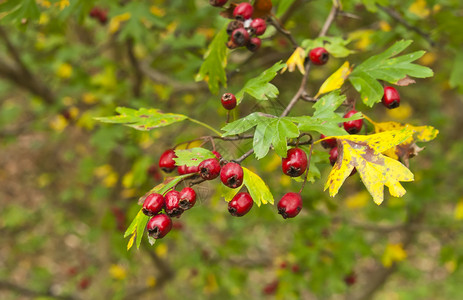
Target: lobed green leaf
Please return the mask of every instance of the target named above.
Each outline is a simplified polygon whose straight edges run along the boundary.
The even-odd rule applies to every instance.
[[[177,158],[174,158],[174,162],[175,161],[177,166],[184,165],[191,167],[189,166],[197,166],[204,160],[212,158],[216,158],[216,156],[210,151],[204,148],[196,147],[194,148],[182,150],[175,150],[175,154],[177,155]]]

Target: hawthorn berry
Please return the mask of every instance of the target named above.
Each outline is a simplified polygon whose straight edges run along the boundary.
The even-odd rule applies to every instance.
[[[261,46],[261,39],[257,37],[252,37],[246,45],[247,49],[252,52],[254,52],[258,50]]]
[[[187,210],[191,208],[195,205],[196,201],[196,193],[193,189],[189,187],[185,187],[180,191],[179,196],[179,207],[184,210]]]
[[[178,167],[178,171],[179,175],[183,175],[187,174],[198,173],[199,171],[199,166],[190,166],[182,165]]]
[[[237,20],[239,20],[243,21],[248,19],[251,18],[251,17],[253,13],[253,8],[251,4],[247,2],[243,2],[239,4],[234,8],[233,15]]]
[[[237,163],[234,162],[230,162],[223,166],[221,171],[220,172],[220,178],[223,184],[231,188],[236,188],[242,185],[244,173],[242,167]]]
[[[292,218],[298,215],[302,208],[302,198],[300,194],[298,193],[289,192],[284,195],[280,200],[277,205],[278,209],[278,213],[281,214],[284,219],[288,218]]]
[[[336,139],[332,138],[334,139],[328,139],[321,142],[322,147],[326,149],[330,149],[331,148],[336,147],[337,143]],[[320,135],[320,139],[322,139],[326,138],[326,136],[322,134]]]
[[[323,65],[327,62],[329,58],[329,54],[327,50],[325,48],[321,47],[316,47],[318,48],[311,49],[309,53],[309,58],[311,61],[313,63],[317,65]]]
[[[213,158],[209,159],[207,159],[203,161],[199,164],[199,169],[200,175],[203,179],[207,180],[211,180],[216,178],[219,176],[221,168],[219,163],[217,159]]]
[[[161,194],[157,193],[150,193],[146,198],[144,202],[142,210],[144,214],[148,216],[152,216],[156,215],[161,211],[164,206],[165,203],[164,198]]]
[[[357,280],[357,277],[355,273],[353,272],[349,274],[344,277],[344,282],[347,284],[345,285],[351,286],[355,284]]]
[[[221,7],[226,4],[228,0],[209,0],[210,5],[217,7]]]
[[[221,103],[224,108],[228,110],[231,110],[235,108],[237,103],[235,95],[231,93],[224,93],[221,98]]]
[[[166,214],[170,217],[178,217],[183,213],[183,209],[181,208],[180,207],[180,194],[178,191],[172,190],[168,192],[167,192],[164,197],[165,201],[165,208]]]
[[[228,35],[231,35],[235,29],[242,28],[244,27],[244,25],[242,21],[234,20],[235,21],[231,21],[227,26],[227,27],[226,31]]]
[[[238,28],[234,30],[231,35],[231,40],[233,44],[239,47],[244,46],[248,43],[249,39],[249,34],[246,29],[242,28]]]
[[[279,280],[277,279],[268,284],[263,288],[262,293],[265,295],[274,295],[278,289],[279,284]]]
[[[398,92],[395,88],[390,86],[386,86],[385,88],[384,86],[384,94],[382,98],[382,101],[383,105],[389,109],[392,109],[400,106],[400,96]]]
[[[357,119],[359,120],[348,121],[344,122],[343,125],[345,130],[350,134],[354,134],[359,133],[362,127],[363,123],[363,119]],[[344,115],[344,118],[349,118],[353,116],[353,115],[358,112],[354,109],[352,109]]]
[[[108,18],[107,16],[108,12],[105,10],[99,7],[93,7],[89,14],[89,16],[93,18],[98,20],[103,25],[107,23]]]
[[[233,198],[228,204],[228,210],[231,215],[239,217],[243,216],[249,212],[253,205],[253,200],[249,193],[244,192],[236,194]]]
[[[336,163],[338,155],[338,149],[337,147],[334,147],[330,150],[329,154],[330,156],[329,157],[330,163],[333,167],[335,163]]]
[[[266,30],[266,21],[260,18],[256,18],[254,19],[253,19],[250,25],[251,33],[252,33],[258,36],[264,34]]]
[[[163,214],[158,214],[150,219],[147,224],[147,229],[149,236],[155,239],[159,239],[164,237],[172,228],[172,221],[167,215]]]
[[[282,159],[282,167],[283,173],[291,177],[297,177],[303,174],[307,167],[307,155],[302,149],[298,148],[294,148],[287,150],[287,157]]]
[[[219,160],[223,157],[222,156],[219,152],[215,151],[212,151],[212,152],[216,157],[219,162],[221,161]]]
[[[169,173],[173,171],[176,168],[174,158],[178,158],[177,157],[174,150],[172,149],[167,149],[161,156],[159,162],[159,166],[164,172]]]

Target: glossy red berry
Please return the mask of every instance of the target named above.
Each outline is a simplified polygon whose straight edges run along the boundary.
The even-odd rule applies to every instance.
[[[278,213],[281,214],[284,219],[288,218],[292,218],[298,215],[302,208],[302,198],[300,194],[291,192],[290,193],[286,193],[280,200],[277,205],[278,209]]]
[[[219,160],[223,157],[222,156],[219,152],[215,151],[212,151],[212,152],[216,157],[219,162],[221,161]]]
[[[390,86],[386,86],[385,88],[384,86],[384,94],[382,98],[382,101],[383,105],[389,109],[392,109],[400,106],[400,96],[398,92],[395,88]]]
[[[237,103],[235,95],[231,93],[224,93],[221,98],[221,102],[223,107],[228,110],[231,110],[235,108]]]
[[[223,184],[231,188],[237,188],[242,185],[244,173],[242,168],[238,163],[230,162],[223,166],[223,167],[220,173],[220,178]]]
[[[180,194],[178,191],[172,190],[168,192],[167,192],[164,197],[165,201],[165,208],[166,214],[170,217],[178,217],[183,213],[183,209],[181,208],[180,207]]]
[[[254,52],[258,50],[261,46],[261,39],[257,37],[252,37],[246,45],[247,49],[252,52]]]
[[[312,49],[309,53],[309,57],[312,63],[318,65],[323,65],[327,62],[329,58],[329,54],[327,50],[325,48],[321,47],[319,47]]]
[[[144,202],[142,210],[145,215],[149,216],[153,216],[158,214],[164,207],[164,198],[161,194],[157,193],[152,193],[147,196]]]
[[[195,205],[196,201],[196,193],[193,189],[189,187],[185,187],[180,191],[179,196],[179,205],[181,209],[186,210],[190,209],[191,208]]]
[[[228,0],[209,0],[210,5],[217,7],[221,7],[226,4]]]
[[[218,177],[220,173],[221,167],[217,159],[213,158],[209,159],[207,159],[203,161],[199,164],[199,169],[200,175],[203,179],[207,180],[211,180],[216,178]]]
[[[348,121],[344,122],[343,125],[345,130],[350,134],[354,134],[359,133],[362,127],[363,123],[363,119],[357,119],[359,120]],[[344,118],[349,118],[353,116],[353,115],[358,112],[354,109],[352,109],[344,115]]]
[[[164,172],[169,173],[173,171],[176,168],[174,158],[177,158],[173,149],[167,149],[161,156],[159,162],[159,166]]]
[[[164,237],[172,228],[172,221],[167,215],[163,214],[159,214],[153,217],[148,221],[147,228],[149,236],[155,239],[159,239]]]
[[[179,175],[183,175],[187,174],[198,173],[199,171],[199,166],[190,166],[182,165],[178,167],[178,171]]]
[[[233,197],[233,198],[228,204],[228,210],[231,215],[239,217],[243,216],[249,212],[253,205],[253,200],[251,196],[247,193],[243,192],[238,194]]]
[[[266,21],[260,18],[256,18],[254,19],[253,19],[250,25],[251,31],[254,34],[258,36],[264,34],[266,30]]]
[[[335,163],[336,163],[338,155],[338,149],[337,147],[333,147],[330,151],[329,153],[330,155],[329,157],[330,163],[333,167]]]
[[[231,36],[231,40],[233,43],[235,45],[239,47],[244,46],[248,43],[249,39],[249,34],[246,29],[242,28],[238,28],[233,31]]]
[[[236,19],[243,21],[248,19],[251,18],[251,17],[253,13],[253,8],[251,4],[247,2],[243,2],[239,4],[234,8],[233,15]]]
[[[322,147],[326,149],[329,149],[337,146],[337,142],[336,139],[332,138],[334,139],[328,139],[321,142]],[[326,138],[326,136],[322,134],[320,135],[320,139],[322,139]]]
[[[297,177],[303,174],[307,167],[307,155],[302,149],[298,148],[294,148],[287,150],[287,157],[282,159],[282,167],[283,173],[291,177]]]

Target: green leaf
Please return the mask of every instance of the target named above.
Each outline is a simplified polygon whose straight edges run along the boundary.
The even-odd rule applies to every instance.
[[[7,13],[0,18],[1,23],[2,22],[14,21],[18,23],[22,22],[24,20],[32,21],[38,19],[40,15],[39,9],[35,0],[20,0],[22,1],[14,0],[10,0],[0,4],[0,14]]]
[[[278,6],[276,14],[277,17],[281,17],[293,3],[296,0],[279,0],[278,2]]]
[[[120,114],[115,116],[109,117],[104,117],[94,118],[97,120],[106,123],[116,123],[125,125],[143,131],[147,131],[156,128],[167,126],[174,123],[187,119],[188,117],[184,115],[167,113],[162,113],[157,109],[152,109],[142,108],[138,110],[123,107],[119,107],[115,110]]]
[[[462,81],[463,75],[463,52],[459,51],[453,61],[453,67],[451,72],[450,77],[449,83],[451,88],[459,87],[462,92],[463,90],[463,79]]]
[[[235,95],[237,99],[238,105],[242,100],[246,92],[253,97],[258,100],[267,100],[270,98],[276,98],[280,92],[278,90],[273,84],[269,83],[276,76],[278,71],[285,67],[287,65],[280,61],[276,63],[271,67],[263,72],[258,76],[247,81],[241,90]]]
[[[413,42],[403,40],[396,43],[382,53],[371,57],[355,68],[348,78],[356,90],[360,92],[363,102],[370,107],[381,100],[383,93],[383,87],[377,80],[383,80],[394,84],[407,76],[420,78],[424,78],[433,76],[433,72],[430,68],[411,63],[424,55],[425,51],[418,51],[393,58],[392,57],[397,55],[408,47]]]
[[[184,150],[175,150],[175,154],[177,155],[177,158],[174,158],[176,165],[180,166],[181,165],[185,165],[190,167],[193,166],[197,166],[204,160],[212,158],[216,158],[216,156],[210,151],[206,149],[198,147],[193,148]]]
[[[246,132],[247,131],[257,125],[260,119],[261,115],[259,112],[254,112],[256,113],[252,113],[245,117],[237,120],[233,122],[229,123],[222,128],[222,130],[226,132],[222,136],[227,136],[234,135]]]
[[[240,190],[242,186],[234,189],[228,187],[222,184],[221,186],[222,188],[221,196],[225,198],[223,199],[227,202],[230,202],[233,198]],[[243,180],[244,182],[244,179]]]
[[[356,51],[351,50],[345,47],[352,41],[349,39],[346,40],[340,37],[328,37],[320,37],[312,40],[308,39],[302,41],[301,45],[305,50],[306,56],[310,50],[319,47],[323,47],[334,57],[339,57],[337,58],[345,57]]]
[[[273,205],[274,201],[274,198],[267,185],[258,175],[248,169],[244,167],[243,168],[244,175],[243,180],[244,184],[256,205],[260,207],[261,204],[265,204],[269,203]]]
[[[228,39],[228,34],[227,36],[226,29],[227,25],[224,25],[222,29],[216,35],[209,46],[207,51],[204,56],[204,61],[200,68],[199,72],[196,76],[195,80],[198,81],[205,80],[208,84],[209,89],[212,93],[216,94],[219,90],[219,86],[220,82],[225,88],[227,85],[227,79],[225,70],[227,63],[228,48],[226,47],[226,43]]]
[[[275,127],[274,125],[275,131],[272,130],[273,138],[272,142],[274,147],[275,152],[281,157],[285,158],[288,150],[287,143],[287,139],[292,138],[297,138],[300,134],[298,127],[292,122],[284,118],[280,118],[275,121]]]

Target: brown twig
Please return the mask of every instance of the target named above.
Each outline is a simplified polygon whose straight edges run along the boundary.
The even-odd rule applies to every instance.
[[[16,293],[26,297],[35,298],[45,297],[50,298],[66,300],[71,300],[78,299],[73,296],[56,295],[49,290],[45,292],[43,292],[32,290],[27,288],[7,281],[0,281],[0,290],[8,290],[14,293]]]
[[[292,36],[291,32],[283,28],[283,26],[276,20],[271,17],[268,18],[269,23],[273,25],[277,31],[284,35],[291,43],[292,44],[294,49],[298,47],[299,46],[297,42],[293,36]]]
[[[140,67],[138,60],[135,55],[134,50],[134,42],[133,38],[129,38],[126,43],[127,47],[127,52],[129,60],[134,72],[133,88],[132,88],[134,96],[139,98],[141,94],[141,90],[143,82],[143,73]]]

